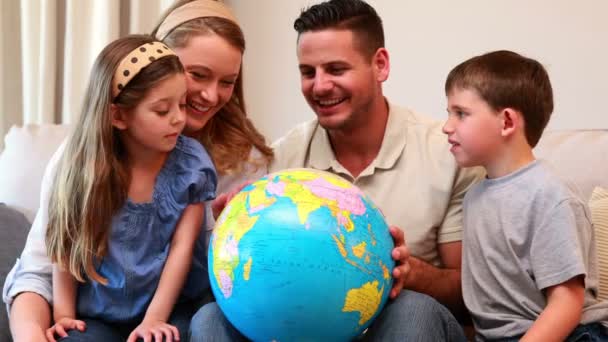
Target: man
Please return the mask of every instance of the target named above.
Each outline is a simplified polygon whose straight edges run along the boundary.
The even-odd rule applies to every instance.
[[[389,76],[389,55],[384,46],[384,36],[381,20],[373,8],[361,0],[332,0],[307,8],[294,23],[298,36],[297,50],[303,95],[316,114],[316,119],[299,125],[275,143],[275,160],[271,166],[271,171],[297,167],[308,167],[333,172],[351,181],[369,195],[385,214],[389,223],[404,229],[410,256],[400,258],[404,264],[393,273],[406,290],[397,296],[395,287],[391,294],[392,299],[368,330],[363,339],[380,341],[395,340],[438,341],[465,340],[460,326],[444,305],[457,314],[463,310],[460,280],[462,216],[461,206],[464,193],[479,174],[458,169],[450,154],[447,142],[441,130],[442,124],[390,104],[383,96],[382,84]],[[216,306],[206,306],[193,320],[193,326],[201,328],[200,321],[205,320],[205,334],[233,338],[237,335]]]

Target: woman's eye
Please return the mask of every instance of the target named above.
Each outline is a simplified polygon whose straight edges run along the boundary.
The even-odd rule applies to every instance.
[[[190,72],[190,73],[193,77],[198,79],[202,79],[206,77],[205,75],[197,72]]]

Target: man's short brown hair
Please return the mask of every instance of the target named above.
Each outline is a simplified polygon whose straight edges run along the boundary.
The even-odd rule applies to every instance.
[[[512,108],[522,113],[524,119],[525,133],[528,142],[531,147],[536,146],[549,120],[553,110],[553,96],[551,84],[545,68],[536,60],[522,56],[512,51],[501,50],[474,57],[458,65],[449,73],[445,85],[446,96],[454,89],[468,89],[476,91],[481,98],[497,111],[507,108]]]
[[[305,32],[329,29],[337,29],[350,30],[353,34],[355,42],[360,52],[366,57],[371,58],[379,48],[384,47],[384,33],[381,19],[372,6],[361,0],[330,0],[312,6],[302,11],[299,17],[294,21],[294,28],[300,35]]]

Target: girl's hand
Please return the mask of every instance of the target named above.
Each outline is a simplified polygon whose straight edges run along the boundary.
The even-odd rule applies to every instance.
[[[396,267],[393,269],[392,274],[394,278],[393,286],[389,295],[391,299],[396,298],[404,287],[405,280],[411,268],[409,261],[409,252],[405,243],[405,238],[402,230],[395,226],[391,226],[389,229],[394,242],[394,248],[392,251],[391,256],[397,263]]]
[[[71,318],[63,317],[52,326],[46,330],[46,337],[49,342],[56,342],[55,335],[57,335],[62,338],[68,336],[67,331],[76,329],[82,332],[86,330],[86,325],[84,321],[78,320]]]
[[[136,342],[138,338],[142,338],[146,342],[150,342],[155,341],[160,342],[165,341],[169,342],[174,341],[179,341],[180,339],[179,332],[177,328],[164,322],[159,320],[155,321],[148,321],[144,320],[128,337],[127,342]],[[163,341],[163,337],[165,338]]]

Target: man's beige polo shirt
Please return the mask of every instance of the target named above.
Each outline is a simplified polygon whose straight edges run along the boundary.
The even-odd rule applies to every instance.
[[[389,115],[384,139],[377,158],[355,179],[336,159],[330,144],[327,133],[318,123],[316,119],[299,125],[274,143],[275,159],[270,168],[271,172],[290,168],[305,167],[328,171],[339,175],[352,182],[370,196],[374,202],[385,214],[388,224],[398,226],[405,232],[406,240],[410,253],[436,266],[442,266],[436,244],[462,240],[462,202],[465,192],[473,182],[480,178],[482,174],[478,169],[465,171],[458,168],[450,152],[446,137],[441,130],[442,123],[420,115],[406,109],[389,104]]]

